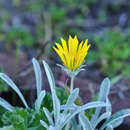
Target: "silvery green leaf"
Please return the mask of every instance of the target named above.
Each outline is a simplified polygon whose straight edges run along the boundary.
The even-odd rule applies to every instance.
[[[40,66],[38,62],[34,57],[32,60],[35,74],[36,80],[37,96],[37,98],[39,94],[40,94],[42,86],[42,74]]]
[[[116,122],[111,123],[111,125],[114,129],[115,128],[121,125],[122,124],[124,119],[123,118],[121,119],[114,121]]]
[[[59,122],[58,123],[60,124],[56,124],[57,129],[61,129],[65,126],[67,122],[66,121],[71,115],[71,113],[66,114],[62,113],[60,115]]]
[[[55,82],[53,74],[50,68],[47,63],[43,60],[43,63],[45,70],[48,80],[51,90],[52,91],[55,93]]]
[[[49,127],[44,121],[40,120],[41,125],[47,129],[48,130],[49,128]]]
[[[110,89],[110,80],[107,78],[105,78],[102,83],[100,89],[99,96],[98,97],[98,101],[105,101],[108,96]]]
[[[69,119],[68,117],[64,124],[67,124],[65,123],[72,119],[75,115],[85,110],[92,108],[102,107],[106,107],[108,105],[106,103],[98,101],[94,102],[91,102],[79,107],[77,107],[77,108],[69,117]]]
[[[112,115],[102,126],[100,130],[102,130],[109,125],[111,125],[113,122],[118,121],[121,119],[121,120],[125,117],[130,116],[130,109],[124,109],[122,110],[121,110]]]
[[[43,92],[42,90],[38,96],[38,98],[36,100],[35,105],[35,109],[37,113],[39,112],[42,102],[45,96],[45,90],[43,90]]]
[[[71,122],[68,122],[65,127],[64,130],[70,130],[71,128]]]
[[[112,113],[112,108],[110,100],[109,102],[109,97],[108,99],[107,97],[106,102],[108,105],[107,107],[106,105],[106,112],[108,112]],[[109,119],[111,115],[107,117],[107,121]]]
[[[57,96],[56,97],[56,92],[53,97],[52,95],[53,100],[53,104],[54,112],[54,116],[56,125],[60,123],[58,122],[60,118],[59,119],[60,115],[60,102]]]
[[[79,120],[83,128],[83,130],[94,130],[92,127],[91,123],[90,122],[86,116],[85,117],[84,112],[83,112],[79,114]]]
[[[66,106],[73,106],[71,105],[75,103],[73,102],[77,99],[79,92],[79,88],[77,88],[73,90],[70,94],[67,101]]]
[[[77,127],[77,130],[82,130],[82,127],[80,123]]]
[[[106,129],[107,130],[114,130],[112,126],[113,125],[109,125]]]
[[[106,102],[108,104],[109,104],[106,108],[107,113],[108,112],[111,112],[112,114],[112,108],[111,103],[107,97]]]
[[[3,73],[0,73],[0,79],[1,77],[3,81],[4,80],[14,91],[18,94],[26,108],[28,108],[28,106],[22,94],[18,88],[15,84],[8,76]]]
[[[80,129],[79,128],[75,118],[72,118],[71,122],[72,126],[72,130],[82,130]]]
[[[105,78],[101,84],[100,89],[100,91],[98,97],[98,101],[106,101],[107,98],[110,90],[110,80],[107,78]],[[101,108],[97,108],[94,115],[92,115],[91,124],[94,124],[94,121],[95,123],[101,111]]]
[[[12,105],[10,105],[7,101],[0,97],[0,106],[4,107],[5,109],[11,112],[13,112],[14,109]]]
[[[111,115],[111,112],[106,112],[102,114],[97,120],[93,126],[95,129],[97,125],[103,120],[107,118]]]
[[[65,111],[74,110],[78,108],[79,107],[73,104],[72,106],[66,106],[66,103],[65,105],[61,105],[61,110],[65,110],[64,114],[65,113],[67,112]]]
[[[44,106],[43,109],[43,110],[48,120],[50,125],[54,126],[53,120],[51,116],[51,114],[48,110],[48,108],[47,110]]]
[[[50,125],[49,129],[46,130],[57,130],[55,127],[51,126]]]
[[[50,68],[46,62],[44,60],[43,63],[45,70],[49,83],[51,89],[53,104],[54,112],[54,116],[56,124],[58,124],[58,122],[60,115],[60,102],[56,94],[55,87],[55,82],[53,74]]]

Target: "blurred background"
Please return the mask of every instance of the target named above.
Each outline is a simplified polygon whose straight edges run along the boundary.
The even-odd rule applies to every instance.
[[[57,63],[61,63],[60,59],[55,53],[52,48],[55,42],[60,42],[60,38],[62,37],[67,40],[70,34],[74,37],[76,34],[79,39],[79,41],[89,39],[89,43],[91,43],[91,47],[86,58],[86,71],[80,73],[75,81],[75,87],[80,87],[80,95],[84,102],[90,101],[96,94],[99,88],[99,85],[105,77],[109,77],[111,80],[111,89],[110,98],[112,102],[114,112],[122,108],[130,107],[130,0],[68,0],[0,0],[0,72],[4,72],[10,76],[25,94],[28,101],[31,105],[35,96],[35,83],[34,74],[31,61],[34,56],[40,61],[44,59],[51,66],[55,76],[57,86],[62,87],[64,82],[68,79],[67,75],[56,66]],[[21,104],[16,103],[16,96],[0,79],[0,96],[5,98],[14,104],[21,105]],[[48,89],[48,84],[43,70],[43,89]],[[130,129],[130,120],[128,118],[123,125],[129,125]],[[29,94],[26,93],[29,91]]]

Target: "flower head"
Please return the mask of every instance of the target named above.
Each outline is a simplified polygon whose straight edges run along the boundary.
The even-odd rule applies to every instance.
[[[56,47],[53,47],[54,49],[61,59],[63,63],[66,68],[71,70],[74,71],[81,67],[81,66],[83,62],[85,57],[86,57],[89,47],[90,49],[90,43],[88,46],[87,42],[88,44],[88,39],[86,40],[84,44],[83,45],[83,41],[80,42],[80,44],[77,38],[77,36],[76,36],[73,38],[70,36],[69,35],[68,44],[67,43],[62,37],[61,39],[61,43],[63,44],[56,43]]]

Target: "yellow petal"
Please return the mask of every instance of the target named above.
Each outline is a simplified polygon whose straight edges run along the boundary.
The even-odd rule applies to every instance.
[[[76,60],[77,62],[80,52],[81,54],[81,50],[83,43],[83,41],[82,40],[80,44],[79,45],[79,46],[77,50],[76,56]]]
[[[83,48],[87,47],[88,40],[87,38],[82,48],[85,49]]]
[[[61,37],[62,46],[66,54],[67,52],[68,54],[68,50],[66,41],[62,38]]]
[[[63,62],[64,64],[65,65],[66,65],[66,61],[64,56],[61,50],[56,49],[58,48],[53,47],[53,48],[59,56]]]
[[[62,38],[61,39],[62,45],[64,50],[64,54],[66,61],[67,66],[69,67],[70,65],[70,57],[67,44],[65,40]]]
[[[84,48],[82,50],[82,54],[78,62],[77,67],[77,68],[80,67],[84,60],[88,52],[88,48],[89,49],[91,45],[89,44],[88,46],[84,46]]]
[[[59,43],[55,43],[57,47],[60,51],[64,52],[64,51],[62,47]]]
[[[80,58],[81,58],[82,50],[81,50],[83,43],[83,41],[81,41],[81,43],[79,45],[75,58],[75,67],[76,67],[78,63]]]
[[[71,36],[69,36],[68,44],[69,48],[69,54],[72,54],[72,50],[73,46],[72,42],[73,40]]]
[[[77,68],[79,68],[83,62],[85,57],[86,57],[87,53],[88,52],[84,52],[81,57],[77,65]]]
[[[73,52],[75,56],[77,51],[78,45],[78,40],[76,35],[74,38],[73,48],[75,48],[72,50],[75,52]]]
[[[75,60],[76,55],[78,46],[78,40],[76,35],[73,39],[70,35],[69,37],[68,44],[69,44],[69,48],[70,62],[70,67],[73,69],[74,68]]]

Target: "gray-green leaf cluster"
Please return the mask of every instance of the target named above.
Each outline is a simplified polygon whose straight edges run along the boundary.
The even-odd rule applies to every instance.
[[[2,115],[2,119],[3,126],[2,130],[45,130],[43,129],[52,130],[96,130],[99,125],[100,122],[105,121],[99,129],[100,130],[112,130],[120,125],[125,117],[130,116],[130,109],[127,109],[121,110],[112,115],[112,109],[110,101],[108,97],[110,89],[110,80],[107,78],[104,79],[100,87],[100,89],[97,100],[83,105],[76,105],[75,102],[76,100],[79,96],[79,88],[76,88],[70,92],[70,94],[66,96],[64,96],[64,91],[58,90],[55,84],[55,80],[52,72],[50,68],[44,60],[43,63],[45,70],[49,83],[51,91],[51,95],[47,95],[49,94],[43,90],[42,89],[42,74],[41,70],[40,65],[34,57],[32,61],[33,63],[36,80],[37,97],[33,108],[29,108],[29,107],[23,95],[19,89],[15,84],[8,76],[3,73],[0,73],[0,78],[8,84],[18,95],[23,103],[25,107],[26,108],[21,108],[15,107],[10,104],[2,98],[0,98],[0,106],[1,106],[6,109],[6,112]],[[94,108],[95,109],[94,113],[88,118],[87,114],[86,113],[88,109],[92,109]],[[104,113],[101,112],[104,107],[105,109]]]

